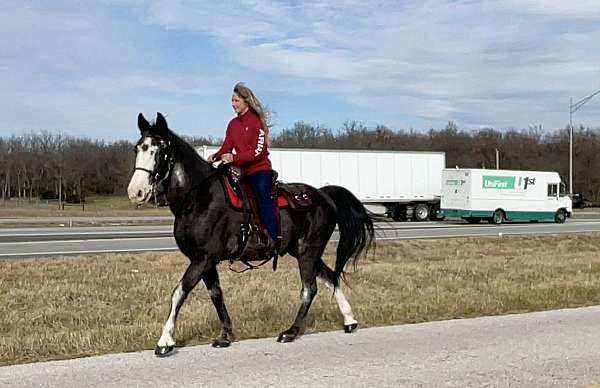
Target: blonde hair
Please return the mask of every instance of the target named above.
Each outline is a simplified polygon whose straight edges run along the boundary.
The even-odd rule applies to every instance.
[[[265,132],[265,139],[267,147],[271,146],[270,145],[269,136],[269,131],[268,120],[269,112],[265,107],[254,94],[251,89],[246,86],[243,82],[238,82],[234,87],[233,92],[243,99],[248,105],[259,117],[261,121],[263,128]]]

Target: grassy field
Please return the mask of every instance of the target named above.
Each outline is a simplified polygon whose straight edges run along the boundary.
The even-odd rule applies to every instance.
[[[55,199],[50,201],[44,200],[32,200],[34,201],[12,199],[10,200],[0,200],[0,218],[25,217],[39,217],[72,216],[84,217],[113,216],[131,217],[140,216],[151,216],[155,215],[166,216],[171,214],[167,207],[157,208],[153,205],[143,205],[138,207],[130,202],[126,195],[121,196],[87,196],[85,204],[85,210],[82,210],[82,206],[78,204],[65,204],[64,210],[58,208],[58,203]]]
[[[520,237],[515,236],[415,241],[381,242],[374,255],[366,257],[349,276],[350,288],[346,287],[346,294],[362,327],[500,314],[600,304],[600,234],[566,236]],[[146,253],[137,255],[124,254],[83,257],[0,261],[0,365],[154,348],[169,308],[170,293],[187,265],[187,259],[178,253]],[[300,285],[294,259],[284,258],[275,274],[268,267],[236,275],[224,265],[220,268],[222,285],[237,339],[275,336],[290,325],[298,307]],[[182,308],[175,337],[180,345],[207,343],[218,334],[220,326],[215,312],[202,282]],[[322,285],[307,319],[307,332],[341,330],[342,319],[331,293]],[[326,259],[331,263],[333,250],[329,248]]]

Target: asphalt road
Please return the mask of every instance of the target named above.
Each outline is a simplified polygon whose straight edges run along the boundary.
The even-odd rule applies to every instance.
[[[144,226],[130,226],[77,227],[73,228],[64,227],[0,229],[0,257],[20,257],[91,254],[115,252],[132,252],[173,250],[177,249],[172,233],[172,225]],[[387,223],[376,223],[376,235],[378,240],[390,240],[484,236],[494,235],[541,234],[584,233],[600,231],[600,217],[571,219],[564,224],[544,223],[506,224],[500,226],[487,224],[471,225],[461,222]],[[334,233],[333,240],[337,240],[337,233]]]
[[[75,225],[91,225],[114,224],[120,224],[124,225],[131,224],[138,224],[146,222],[163,222],[165,223],[173,221],[173,216],[170,214],[166,216],[145,216],[125,217],[121,216],[105,217],[72,216],[58,217],[36,217],[14,218],[4,217],[0,219],[0,225],[4,226],[17,225],[33,225],[37,224],[62,226]],[[572,217],[578,219],[585,218],[596,218],[600,217],[600,208],[591,208],[587,209],[575,209]]]
[[[335,332],[306,335],[295,343],[279,344],[272,339],[251,340],[234,343],[230,348],[216,349],[208,346],[182,347],[171,358],[159,359],[150,351],[6,367],[0,368],[0,387],[268,387],[531,387],[583,387],[600,383],[600,306],[584,308],[492,317],[445,321],[357,330],[354,334]]]
[[[20,225],[31,224],[52,224],[57,225],[82,224],[129,223],[154,222],[172,222],[174,218],[171,214],[167,216],[147,216],[125,217],[35,217],[13,218],[0,218],[0,225],[12,225],[16,224]]]

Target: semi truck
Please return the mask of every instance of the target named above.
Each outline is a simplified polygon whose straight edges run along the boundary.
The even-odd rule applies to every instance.
[[[565,194],[565,186],[556,172],[502,170],[471,169],[443,169],[442,175],[441,216],[450,217],[459,217],[470,223],[479,223],[482,219],[498,225],[506,221],[553,221],[557,223],[563,223],[572,214],[572,202],[570,197]]]
[[[445,167],[445,152],[372,151],[354,150],[269,148],[270,158],[274,169],[278,172],[280,180],[287,182],[298,182],[305,183],[317,188],[329,185],[338,185],[349,189],[372,213],[390,217],[397,221],[413,220],[418,221],[435,220],[439,219],[437,215],[440,206],[442,171]],[[197,150],[205,159],[219,149],[214,146],[202,146]]]

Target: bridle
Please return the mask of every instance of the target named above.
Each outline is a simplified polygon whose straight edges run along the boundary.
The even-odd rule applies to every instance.
[[[166,141],[162,139],[152,138],[157,140],[159,148],[155,156],[155,167],[153,171],[142,167],[135,166],[135,160],[133,171],[143,171],[148,173],[150,177],[151,193],[153,196],[156,204],[156,198],[166,192],[166,188],[162,184],[170,175],[174,162],[174,157],[170,140]],[[160,193],[156,190],[160,185],[163,189]]]

